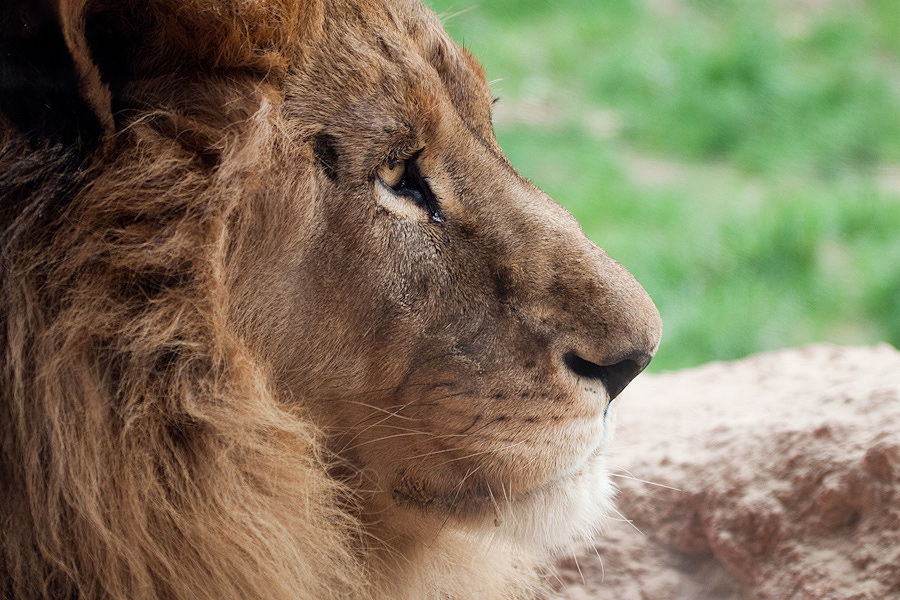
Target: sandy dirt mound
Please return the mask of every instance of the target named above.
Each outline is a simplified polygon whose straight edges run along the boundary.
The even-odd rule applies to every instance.
[[[593,548],[558,565],[558,598],[634,600],[881,600],[900,597],[900,353],[889,346],[850,348],[818,345],[657,376],[642,376],[622,395],[613,461],[620,471],[620,511],[633,523],[615,522]],[[658,485],[633,481],[632,476]]]

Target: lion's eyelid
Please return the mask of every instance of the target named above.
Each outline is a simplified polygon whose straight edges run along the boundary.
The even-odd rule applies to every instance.
[[[379,173],[378,180],[387,190],[394,195],[411,199],[415,204],[423,209],[434,222],[439,223],[444,222],[440,212],[440,205],[432,190],[427,178],[419,171],[417,160],[423,150],[419,150],[407,159],[397,164],[403,164],[402,173],[396,183],[392,183],[387,180]],[[388,169],[393,171],[393,166],[388,165]]]

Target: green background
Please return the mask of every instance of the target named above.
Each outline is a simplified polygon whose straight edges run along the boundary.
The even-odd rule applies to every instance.
[[[496,96],[495,128],[500,144],[518,170],[571,211],[582,224],[587,235],[633,272],[657,303],[664,321],[663,345],[650,370],[667,370],[819,341],[847,344],[900,343],[900,3],[895,0],[481,0],[428,0],[454,39],[469,48],[484,64]]]

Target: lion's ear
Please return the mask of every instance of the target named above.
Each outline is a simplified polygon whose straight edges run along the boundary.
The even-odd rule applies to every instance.
[[[108,90],[100,83],[99,74],[89,58],[78,22],[69,18],[74,11],[63,2],[63,7],[52,1],[38,0],[31,2],[25,1],[6,6],[0,16],[0,110],[12,124],[34,141],[44,139],[66,143],[80,142],[87,145],[95,145],[112,123]]]
[[[283,70],[299,49],[298,40],[322,19],[319,2],[290,0],[22,0],[0,13],[0,111],[31,139],[51,139],[93,145],[115,129],[114,115],[137,104],[145,109],[136,81],[156,79],[163,81],[183,75],[191,76],[204,71],[241,69],[268,77]]]

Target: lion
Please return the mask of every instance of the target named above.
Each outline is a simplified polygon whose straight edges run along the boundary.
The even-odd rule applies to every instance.
[[[6,7],[0,26],[0,394],[0,594],[3,598],[116,599],[529,598],[541,593],[547,561],[598,531],[614,494],[603,458],[611,433],[610,403],[653,357],[662,334],[658,310],[631,274],[585,237],[572,216],[512,169],[493,134],[491,92],[480,63],[445,34],[433,13],[414,0],[49,0]]]

